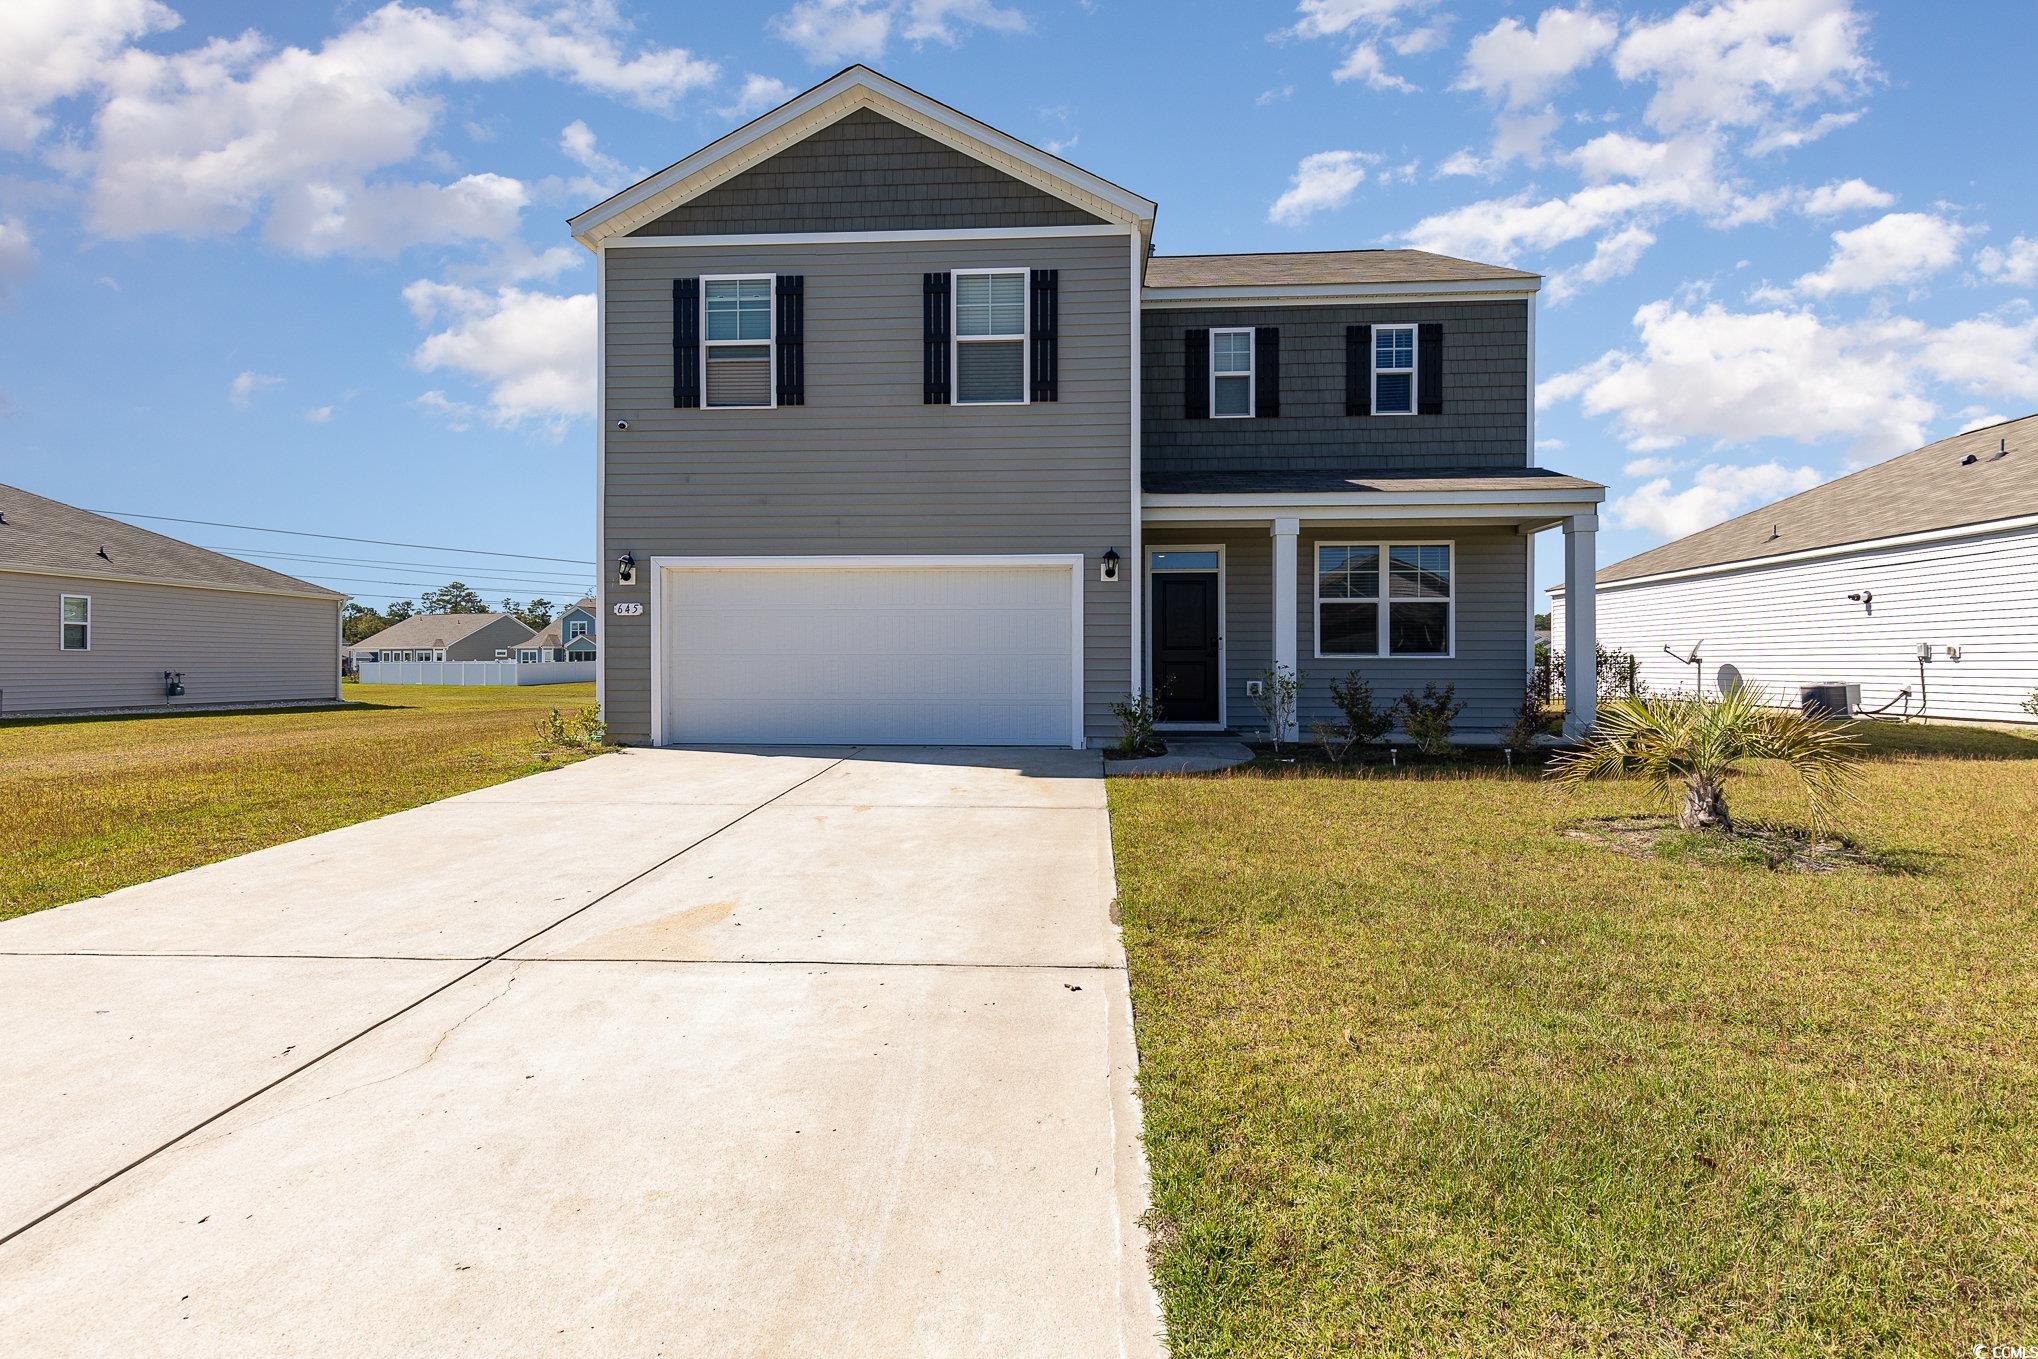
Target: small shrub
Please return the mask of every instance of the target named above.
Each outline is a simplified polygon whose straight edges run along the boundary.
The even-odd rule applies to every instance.
[[[1283,736],[1294,719],[1304,675],[1283,665],[1278,665],[1265,671],[1258,677],[1261,682],[1260,693],[1253,698],[1254,704],[1266,721],[1271,742],[1277,752],[1280,748]]]
[[[1348,722],[1319,722],[1312,725],[1311,734],[1320,745],[1331,762],[1342,765],[1348,760],[1357,741],[1357,736]]]
[[[1347,674],[1329,685],[1329,696],[1342,715],[1352,741],[1357,744],[1366,745],[1378,743],[1394,724],[1394,710],[1391,705],[1383,707],[1377,705],[1369,683],[1355,672]]]
[[[544,749],[568,748],[597,751],[605,744],[606,726],[598,706],[589,706],[578,710],[570,720],[555,707],[536,723],[540,747]]]
[[[2024,712],[2038,718],[2038,691],[2034,691],[2020,706]]]
[[[1533,750],[1537,739],[1556,730],[1560,721],[1537,684],[1532,683],[1525,692],[1514,717],[1502,734],[1502,747],[1524,757]]]
[[[1455,685],[1446,685],[1441,690],[1431,681],[1419,696],[1412,691],[1403,693],[1398,705],[1402,726],[1420,754],[1431,759],[1450,754],[1452,726],[1466,705],[1455,700]]]
[[[1639,681],[1639,658],[1621,649],[1595,645],[1596,694],[1601,703],[1619,697],[1641,697],[1648,689]],[[1551,688],[1568,692],[1567,655],[1560,651],[1551,651],[1549,656],[1545,683]]]
[[[1117,748],[1120,754],[1129,757],[1160,752],[1154,728],[1161,717],[1161,702],[1151,690],[1127,694],[1108,709],[1120,724],[1121,732]]]
[[[606,743],[606,725],[599,707],[591,704],[579,710],[572,723],[572,734],[577,744],[589,749],[599,748]]]

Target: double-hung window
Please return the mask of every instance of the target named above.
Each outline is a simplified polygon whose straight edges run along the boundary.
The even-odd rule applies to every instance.
[[[1026,402],[1027,384],[1028,270],[1022,268],[955,272],[952,278],[954,357],[954,404],[1013,404]]]
[[[67,651],[90,651],[90,597],[80,595],[63,595],[60,599],[60,649]]]
[[[773,342],[774,338],[773,275],[702,278],[702,290],[705,384],[705,406],[716,408],[770,408],[775,405]]]
[[[574,619],[567,622],[565,640],[570,641],[586,635],[589,630],[589,622],[584,619]]]
[[[1413,325],[1380,325],[1373,328],[1374,357],[1373,368],[1373,412],[1377,415],[1416,414],[1417,328]]]
[[[1250,328],[1214,329],[1210,332],[1210,414],[1218,418],[1254,416],[1254,330]]]
[[[1453,651],[1454,562],[1451,544],[1318,543],[1316,550],[1316,652],[1319,658],[1360,657],[1449,657]]]

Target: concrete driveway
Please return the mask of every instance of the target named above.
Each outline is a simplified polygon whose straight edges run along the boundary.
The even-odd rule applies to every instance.
[[[1161,1352],[1138,1218],[1144,1209],[1127,986],[1115,927],[1103,783],[1097,757],[1077,751],[628,751],[0,925],[0,1354],[1141,1356]]]

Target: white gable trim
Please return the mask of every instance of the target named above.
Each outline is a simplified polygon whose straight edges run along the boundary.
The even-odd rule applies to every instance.
[[[651,177],[568,220],[576,239],[590,249],[647,223],[861,108],[872,108],[896,122],[1106,220],[1139,227],[1151,223],[1158,207],[1152,202],[1022,142],[862,66],[853,66]]]

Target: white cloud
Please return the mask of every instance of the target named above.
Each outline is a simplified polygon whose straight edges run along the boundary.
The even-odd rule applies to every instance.
[[[1536,438],[1534,446],[1537,451],[1542,452],[1546,451],[1550,452],[1561,451],[1569,446],[1564,439],[1555,437]]]
[[[715,110],[717,116],[727,119],[747,120],[776,107],[790,99],[797,91],[780,79],[755,73],[748,73],[734,100],[729,104]]]
[[[0,217],[0,304],[9,301],[16,286],[32,274],[36,268],[37,254],[29,234],[20,223]]]
[[[1772,123],[1750,143],[1750,151],[1758,155],[1766,155],[1782,150],[1794,149],[1820,139],[1834,131],[1852,125],[1865,115],[1865,109],[1825,113],[1808,124],[1792,125],[1780,122]]]
[[[1485,160],[1469,149],[1460,149],[1447,157],[1439,164],[1435,177],[1472,176],[1482,176],[1488,173]]]
[[[1391,23],[1405,11],[1427,8],[1431,0],[1300,0],[1296,8],[1300,17],[1289,32],[1299,38],[1340,36],[1356,26],[1376,26]]]
[[[335,408],[330,404],[309,409],[305,412],[303,417],[305,421],[313,423],[329,423],[333,417]]]
[[[1831,233],[1835,248],[1825,268],[1800,276],[1793,285],[1794,291],[1820,297],[1915,283],[1956,263],[1969,228],[1933,213],[1891,213],[1860,228]],[[1773,288],[1760,295],[1765,299],[1782,296]]]
[[[1295,92],[1294,84],[1285,84],[1262,91],[1255,99],[1256,105],[1263,107],[1292,98]]]
[[[1549,379],[1538,388],[1539,405],[1578,401],[1586,413],[1610,418],[1629,449],[1653,454],[1693,440],[1729,446],[1770,438],[1808,442],[1848,440],[1855,458],[1870,460],[1924,444],[1927,426],[1944,415],[1940,402],[1968,393],[1999,401],[2038,401],[2038,319],[2021,310],[1985,315],[1938,328],[1904,317],[1877,317],[1849,324],[1830,324],[1808,310],[1729,311],[1715,302],[1699,310],[1659,300],[1635,312],[1639,347],[1611,350],[1592,362]]]
[[[679,48],[651,48],[627,57],[621,49],[622,23],[609,5],[588,0],[538,12],[506,0],[468,0],[451,13],[387,4],[313,49],[278,47],[254,31],[166,56],[131,47],[106,62],[98,76],[105,95],[89,141],[65,159],[87,182],[87,222],[104,236],[232,233],[267,213],[266,232],[281,247],[314,255],[333,250],[387,251],[392,230],[412,230],[420,242],[502,235],[518,185],[502,176],[472,175],[448,184],[378,181],[377,174],[418,159],[442,109],[438,86],[542,73],[663,113],[716,78],[716,67]]]
[[[250,407],[255,396],[263,390],[282,384],[284,379],[277,376],[260,374],[250,370],[243,370],[229,384],[229,400],[236,409],[246,409]]]
[[[155,0],[9,0],[0,7],[0,147],[26,152],[49,127],[43,112],[54,101],[84,93],[96,84],[106,63],[133,39],[176,27],[181,21],[174,11]]]
[[[561,195],[584,201],[605,199],[617,191],[646,177],[648,170],[630,166],[600,149],[595,135],[584,121],[576,120],[562,129],[559,146],[564,153],[583,167],[584,174],[563,182],[548,180],[543,187],[555,197]]]
[[[1976,257],[1975,264],[1983,277],[1993,282],[2021,286],[2029,286],[2038,282],[2038,239],[2018,235],[2005,250],[1992,246],[1983,248]]]
[[[1382,56],[1374,42],[1369,41],[1358,44],[1347,56],[1345,60],[1332,74],[1336,82],[1363,81],[1369,88],[1406,93],[1415,92],[1418,87],[1401,77],[1386,70]]]
[[[1662,456],[1651,455],[1626,461],[1622,467],[1622,474],[1631,477],[1651,477],[1664,476],[1685,464],[1678,460]]]
[[[1611,19],[1586,9],[1545,9],[1532,31],[1512,16],[1503,18],[1492,28],[1473,39],[1467,50],[1464,72],[1452,88],[1479,91],[1503,100],[1508,107],[1519,108],[1539,101],[1560,86],[1572,73],[1591,62],[1613,45],[1619,32]]]
[[[1958,413],[1963,422],[1956,433],[1964,433],[1996,424],[2003,423],[2008,417],[1982,406],[1971,406]]]
[[[1550,277],[1543,293],[1553,306],[1567,302],[1585,288],[1630,274],[1642,256],[1657,240],[1655,234],[1642,226],[1630,224],[1600,239],[1591,258],[1584,264],[1557,272]]]
[[[1896,197],[1857,178],[1848,180],[1831,182],[1810,191],[1803,200],[1803,211],[1812,216],[1832,216],[1861,211],[1878,210],[1891,206]]]
[[[1291,186],[1270,206],[1268,221],[1291,226],[1301,225],[1318,212],[1339,208],[1348,202],[1367,174],[1366,165],[1379,159],[1372,154],[1348,150],[1334,150],[1314,153],[1304,157],[1291,179]]]
[[[595,301],[592,294],[556,295],[503,286],[491,292],[462,285],[419,280],[406,287],[403,296],[419,324],[442,326],[419,345],[412,360],[423,371],[454,371],[488,386],[488,418],[505,428],[535,419],[556,432],[570,419],[592,415],[595,403]],[[436,392],[437,401],[442,405],[458,404]]]
[[[1679,538],[1724,520],[1755,506],[1809,489],[1823,480],[1817,471],[1805,465],[1794,468],[1773,461],[1752,465],[1708,464],[1697,471],[1690,486],[1677,491],[1668,477],[1658,477],[1609,502],[1609,514],[1617,526],[1653,532],[1667,538]]]
[[[1713,125],[1758,125],[1774,122],[1779,111],[1854,92],[1872,78],[1876,70],[1863,51],[1866,23],[1847,0],[1696,0],[1664,19],[1632,25],[1614,50],[1614,70],[1624,81],[1652,81],[1656,88],[1645,115],[1653,126],[1666,131]]]
[[[951,47],[959,44],[968,28],[982,28],[1010,34],[1027,30],[1027,20],[1019,10],[996,6],[991,0],[803,0],[770,20],[770,27],[778,36],[796,46],[816,65],[835,65],[859,61],[875,61],[883,56],[895,32],[916,45],[934,41]]]
[[[1390,44],[1396,53],[1403,56],[1414,56],[1423,54],[1441,47],[1446,39],[1446,21],[1416,28],[1389,38]]]

